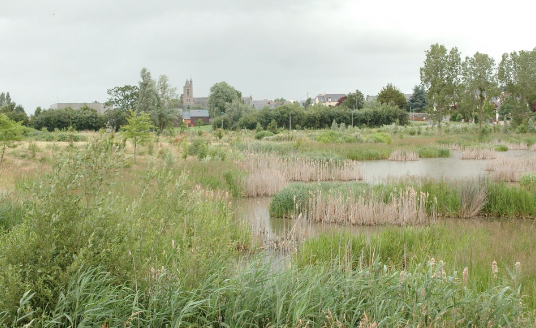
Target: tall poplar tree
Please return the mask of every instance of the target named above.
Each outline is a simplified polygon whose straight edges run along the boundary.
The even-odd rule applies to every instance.
[[[454,105],[458,96],[458,88],[460,83],[461,63],[461,57],[457,48],[455,47],[448,51],[444,45],[434,44],[426,52],[426,58],[424,62],[424,66],[420,68],[420,75],[422,84],[427,88],[427,92],[428,100],[434,103],[435,111],[435,117],[438,123],[438,134],[441,134],[441,121],[445,110]]]
[[[511,96],[520,99],[521,103],[530,107],[536,105],[536,48],[531,51],[522,51],[503,54],[498,70],[498,77],[502,87],[507,94],[507,96]]]
[[[464,91],[468,93],[468,97],[476,98],[478,103],[479,119],[479,132],[481,129],[481,125],[483,118],[483,110],[485,105],[490,102],[491,98],[497,96],[499,92],[497,77],[497,68],[494,59],[487,55],[478,52],[472,57],[466,57],[466,58],[462,66],[463,77]]]
[[[152,79],[151,74],[147,68],[143,68],[140,73],[141,80],[139,84],[138,98],[136,102],[136,112],[140,113],[143,112],[150,113],[157,108],[158,104],[158,95],[156,89],[156,82]]]

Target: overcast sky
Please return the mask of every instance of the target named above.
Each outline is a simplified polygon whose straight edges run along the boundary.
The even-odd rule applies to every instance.
[[[298,100],[321,93],[347,93],[358,89],[366,95],[374,95],[390,82],[406,93],[411,93],[413,86],[420,83],[419,70],[425,58],[425,51],[434,43],[444,44],[447,48],[458,47],[463,57],[472,55],[477,51],[489,54],[499,63],[502,53],[523,50],[532,50],[536,45],[536,20],[534,16],[536,4],[529,0],[489,1],[454,0],[449,1],[411,0],[370,1],[332,0],[163,0],[159,1],[119,0],[16,0],[3,2],[0,12],[0,92],[9,91],[13,100],[24,107],[29,115],[39,106],[46,108],[57,102],[106,102],[109,87],[138,84],[140,70],[146,66],[156,80],[161,73],[167,75],[180,94],[186,79],[191,77],[194,82],[194,96],[208,96],[210,87],[215,83],[225,81],[248,96],[258,99],[283,97],[287,99]]]

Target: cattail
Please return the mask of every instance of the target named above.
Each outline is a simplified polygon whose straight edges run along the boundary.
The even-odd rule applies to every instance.
[[[466,282],[468,281],[468,267],[465,267],[463,271],[463,281]]]
[[[521,273],[521,264],[519,261],[515,263],[515,270],[517,275],[520,275]]]
[[[434,258],[431,258],[429,262],[431,268],[433,269],[434,266],[436,262]]]
[[[492,272],[494,275],[494,279],[497,279],[498,270],[497,263],[498,262],[494,261],[492,263]]]
[[[175,247],[175,242],[173,239],[171,243],[173,250]]]

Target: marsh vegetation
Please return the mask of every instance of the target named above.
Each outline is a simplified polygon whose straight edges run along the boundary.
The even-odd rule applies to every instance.
[[[342,131],[292,131],[257,139],[253,130],[215,133],[192,130],[183,134],[154,136],[136,147],[136,162],[133,144],[114,133],[72,133],[68,140],[58,141],[59,132],[42,132],[25,135],[15,148],[7,149],[0,173],[0,327],[160,327],[164,326],[271,327],[394,327],[402,326],[445,327],[471,326],[482,327],[527,327],[535,324],[536,270],[532,256],[536,250],[535,234],[536,201],[533,157],[531,150],[536,138],[529,134],[505,135],[493,127],[487,135],[477,134],[473,124],[444,125],[442,137],[427,125],[405,126],[390,125],[374,129],[349,127]],[[472,179],[455,180],[445,176],[405,176],[366,182],[366,168],[392,157],[390,165],[406,165],[405,161],[447,160],[467,149],[489,149],[495,154]],[[268,206],[272,217],[287,222],[289,227],[271,240],[272,246],[241,217],[240,198],[273,195]],[[284,265],[275,265],[270,254],[276,248],[286,248]],[[305,233],[305,229],[317,226],[331,227],[329,232]],[[509,156],[517,145],[526,145],[523,156]],[[507,145],[508,151],[495,152],[498,144]],[[459,159],[455,170],[463,170],[466,162]]]

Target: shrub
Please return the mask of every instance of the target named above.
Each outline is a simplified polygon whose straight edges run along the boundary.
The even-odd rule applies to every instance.
[[[255,139],[259,139],[258,140],[262,139],[266,137],[274,136],[274,133],[270,131],[260,131],[255,134]]]
[[[526,173],[521,176],[520,181],[519,181],[522,186],[529,189],[536,189],[536,172],[529,172],[531,173]]]
[[[508,146],[507,146],[503,144],[499,144],[495,146],[495,150],[499,152],[503,152],[508,151]]]
[[[368,142],[375,142],[380,143],[391,144],[391,138],[388,134],[381,132],[377,132],[367,137],[366,140]]]

